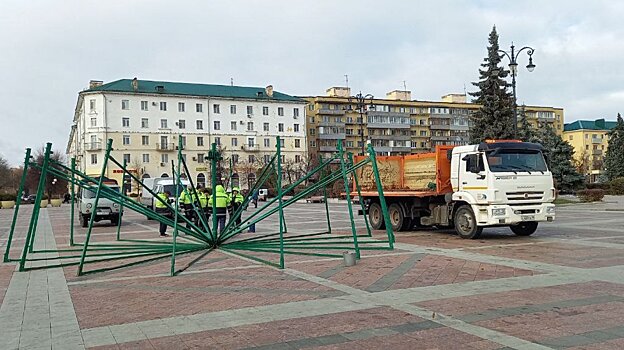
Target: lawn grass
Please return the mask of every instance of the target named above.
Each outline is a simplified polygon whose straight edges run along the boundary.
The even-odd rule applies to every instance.
[[[556,205],[567,204],[571,204],[580,203],[577,201],[575,201],[563,198],[556,198],[553,203]]]

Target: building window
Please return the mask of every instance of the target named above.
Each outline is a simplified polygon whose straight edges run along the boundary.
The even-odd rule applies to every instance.
[[[315,135],[315,129],[314,128],[310,128],[310,135]]]
[[[167,119],[161,119],[160,122],[160,127],[163,129],[167,129],[168,127]]]
[[[130,145],[130,135],[123,135],[122,137],[122,141],[123,145]]]
[[[215,137],[215,143],[218,147],[219,146],[221,145],[220,138],[221,137]]]
[[[573,140],[573,135],[569,135],[569,140]]]
[[[352,141],[346,141],[346,146],[349,147],[354,147],[354,142]]]
[[[231,124],[231,131],[236,131],[237,129],[237,123],[236,121],[232,121]]]
[[[141,110],[143,111],[147,111],[148,109],[148,101],[141,101]]]
[[[220,121],[214,121],[214,128],[212,129],[216,130],[220,130]]]
[[[269,123],[265,122],[264,124],[263,122],[263,130],[265,131],[269,131],[270,126]]]
[[[218,114],[220,114],[220,105],[218,104],[214,104],[213,107],[213,113]]]
[[[186,137],[184,136],[180,136],[180,138],[183,149],[186,148]]]
[[[278,123],[278,132],[283,132],[284,130],[284,124],[282,123]]]
[[[197,156],[197,162],[200,163],[204,163],[204,154],[202,153],[198,153]]]
[[[96,127],[97,125],[97,118],[90,118],[90,126],[92,127]]]
[[[316,141],[310,141],[310,147],[316,147]]]
[[[160,103],[160,110],[162,111],[166,111],[167,109],[167,102],[163,102],[165,101],[161,102]]]
[[[141,118],[141,127],[144,128],[148,128],[149,126],[149,122],[148,118]]]
[[[427,136],[427,131],[425,130],[421,130],[420,132],[420,136]]]
[[[130,118],[128,117],[123,117],[122,120],[122,127],[130,127]]]
[[[263,115],[269,115],[269,108],[268,106],[264,106],[262,107]]]
[[[91,164],[97,164],[97,154],[91,154]]]
[[[239,159],[239,156],[236,154],[232,154],[231,158],[233,163],[234,164],[238,163]]]
[[[183,102],[179,102],[178,105],[178,111],[181,112],[185,112],[185,104]]]
[[[91,113],[95,111],[96,101],[95,99],[90,99],[89,104]]]
[[[300,155],[295,155],[295,163],[299,163],[303,160],[302,159]]]
[[[246,140],[248,141],[247,144],[249,147],[254,147],[255,145],[255,138],[249,138]]]
[[[294,124],[293,129],[294,132],[299,132],[299,124]]]
[[[196,120],[196,128],[199,130],[203,130],[203,121],[201,120]]]
[[[149,145],[149,136],[145,135],[142,135],[142,145]]]
[[[271,156],[269,155],[264,155],[264,163],[268,164],[271,160]]]
[[[236,105],[230,105],[230,114],[236,114],[237,110],[236,112]]]
[[[285,148],[285,140],[280,138],[279,140],[280,148]]]
[[[142,159],[143,163],[149,163],[149,154],[142,154]]]
[[[298,118],[299,116],[299,108],[293,108],[293,116],[294,118]]]
[[[130,105],[129,100],[122,100],[121,102],[121,106],[122,110],[128,110],[130,109]]]
[[[294,142],[294,147],[296,148],[300,148],[300,139],[295,139]]]
[[[125,153],[127,154],[123,154],[123,162],[127,164],[129,164],[131,160],[130,155],[129,153]]]
[[[196,106],[196,112],[201,113],[203,113],[203,105],[199,103],[197,103]]]
[[[254,155],[249,155],[248,157],[248,161],[250,164],[254,163],[255,159]]]
[[[200,137],[197,137],[197,146],[204,146],[204,138],[202,136],[198,136]]]
[[[178,125],[179,129],[185,129],[185,120],[181,119],[178,121]]]
[[[278,107],[278,116],[282,116],[284,115],[284,111],[283,107]]]
[[[235,147],[238,146],[237,138],[235,137],[231,139],[231,146]]]
[[[249,115],[253,115],[253,106],[248,106],[246,108],[248,116]]]
[[[249,131],[253,131],[254,129],[254,127],[253,122],[248,122],[247,125],[247,130]]]
[[[166,165],[167,162],[168,164],[168,154],[161,154],[161,163],[162,163]]]
[[[264,147],[269,148],[270,146],[270,139],[268,138],[264,138]]]

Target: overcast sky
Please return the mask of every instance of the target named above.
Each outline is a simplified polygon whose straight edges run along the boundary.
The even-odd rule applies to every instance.
[[[55,149],[64,152],[78,92],[86,88],[90,79],[108,82],[123,78],[226,84],[257,86],[273,85],[276,90],[293,95],[323,95],[327,87],[344,85],[346,73],[353,92],[360,91],[382,97],[389,91],[403,88],[404,80],[414,99],[435,101],[445,94],[475,91],[470,82],[478,80],[478,68],[486,53],[487,37],[494,24],[498,29],[501,48],[508,50],[512,40],[518,46],[530,45],[536,49],[533,62],[538,66],[530,75],[523,67],[518,76],[518,103],[564,107],[566,122],[580,119],[613,118],[624,109],[624,44],[624,1],[404,1],[335,1],[324,0],[304,1],[206,1],[109,0],[105,1],[1,0],[0,6],[0,154],[16,165],[23,161],[24,149],[53,141]],[[518,59],[521,68],[529,62],[524,54]]]

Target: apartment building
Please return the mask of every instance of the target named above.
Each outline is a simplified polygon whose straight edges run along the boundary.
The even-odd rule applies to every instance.
[[[467,102],[465,94],[449,94],[442,97],[440,101],[424,101],[412,100],[410,91],[395,90],[386,94],[385,98],[372,98],[364,99],[363,106],[353,97],[348,87],[332,87],[327,90],[327,95],[304,97],[307,102],[307,126],[308,148],[310,152],[325,155],[335,152],[338,140],[342,140],[347,151],[357,154],[361,153],[365,144],[370,140],[379,155],[394,155],[427,152],[434,149],[436,145],[466,145],[469,140],[470,117],[481,105]],[[563,131],[564,112],[562,108],[531,106],[523,106],[530,124],[536,128],[549,123],[560,135]]]
[[[282,140],[281,150],[283,162],[300,162],[307,153],[305,125],[305,101],[301,99],[276,91],[270,85],[264,88],[139,80],[135,78],[119,80],[104,84],[100,81],[91,81],[89,88],[79,93],[66,152],[68,156],[76,158],[79,169],[89,175],[100,175],[107,139],[113,139],[113,156],[120,161],[126,160],[129,169],[144,178],[172,176],[171,160],[177,159],[178,143],[182,141],[183,153],[192,178],[204,186],[210,177],[208,163],[205,158],[212,143],[217,143],[227,164],[231,159],[233,166],[233,176],[244,189],[255,177],[255,170],[267,161],[277,151],[276,136],[280,136]],[[121,181],[121,170],[109,164],[106,170],[106,176]]]
[[[585,174],[590,182],[596,182],[599,176],[604,173],[604,159],[608,144],[608,132],[616,126],[616,121],[607,121],[604,118],[595,120],[579,120],[565,124],[563,138],[574,147],[574,157],[578,170]]]

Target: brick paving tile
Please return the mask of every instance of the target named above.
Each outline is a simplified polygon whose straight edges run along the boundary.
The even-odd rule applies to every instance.
[[[450,316],[459,316],[483,311],[493,309],[516,307],[540,304],[573,299],[577,299],[607,295],[624,296],[624,285],[605,282],[594,281],[583,283],[575,283],[539,288],[532,288],[505,292],[484,294],[472,296],[466,296],[455,298],[447,298],[416,303],[420,306]]]
[[[620,265],[624,265],[624,256],[619,249],[587,246],[556,242],[544,244],[525,246],[516,246],[496,247],[480,249],[477,251],[482,254],[487,254],[511,258],[562,265],[567,266],[585,268],[593,268]]]
[[[390,290],[465,282],[528,275],[534,275],[533,271],[470,261],[437,255],[402,254],[402,255],[371,257],[364,257],[363,263],[347,268],[341,268],[342,261],[327,261],[315,262],[296,266],[298,270],[322,277],[356,288],[367,290],[373,285],[386,278],[391,277],[383,290]],[[399,268],[415,256],[420,259],[407,270],[398,275],[394,276]]]
[[[11,264],[6,264],[4,265],[0,265],[0,304],[1,306],[5,294],[12,276],[15,270],[15,265]]]

